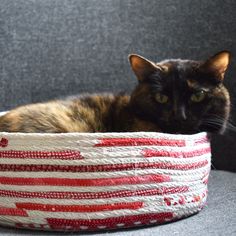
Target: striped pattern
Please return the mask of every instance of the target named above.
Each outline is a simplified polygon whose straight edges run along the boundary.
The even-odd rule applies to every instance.
[[[182,218],[197,212],[205,205],[207,194],[207,182],[210,169],[211,155],[210,145],[206,133],[201,133],[193,135],[174,135],[158,133],[139,132],[135,133],[100,133],[88,134],[82,133],[60,134],[34,134],[12,133],[0,133],[0,224],[9,226],[34,229],[68,231],[105,230],[153,224],[158,224]]]

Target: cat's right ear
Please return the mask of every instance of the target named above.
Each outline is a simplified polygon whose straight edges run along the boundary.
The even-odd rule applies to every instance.
[[[225,73],[228,67],[230,60],[230,52],[228,51],[221,51],[210,58],[202,65],[203,69],[212,73],[214,73],[218,81],[223,82]]]
[[[154,63],[143,57],[136,54],[130,54],[128,58],[129,58],[130,64],[132,69],[140,82],[144,81],[152,74],[156,72],[156,71],[162,69],[159,67]]]

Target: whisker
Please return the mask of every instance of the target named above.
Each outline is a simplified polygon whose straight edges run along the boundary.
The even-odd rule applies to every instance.
[[[211,162],[211,166],[213,170],[217,170],[217,169]]]
[[[225,123],[224,119],[223,119],[220,117],[214,116],[216,117],[210,118],[206,118],[202,120],[202,124],[207,125],[212,127],[217,126],[223,126],[221,125]],[[225,125],[226,125],[226,128],[227,130],[236,132],[236,126],[229,121],[227,121]]]

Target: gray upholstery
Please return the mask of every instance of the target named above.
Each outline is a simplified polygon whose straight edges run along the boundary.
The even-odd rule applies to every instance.
[[[235,14],[236,2],[232,0],[217,0],[213,1],[197,0],[167,1],[155,0],[129,0],[125,1],[119,0],[78,0],[0,0],[0,110],[5,110],[23,104],[51,99],[56,97],[84,92],[93,92],[116,91],[124,90],[129,91],[133,88],[136,82],[128,64],[127,55],[133,51],[156,61],[171,57],[199,59],[205,58],[220,50],[228,49],[236,56],[236,46],[234,42],[236,37],[236,19]],[[215,137],[213,142],[214,164],[218,169],[236,170],[236,158],[232,158],[236,150],[235,140],[236,132],[231,133],[226,137]],[[235,58],[227,75],[226,82],[232,93],[236,95],[236,73],[233,69],[235,65]],[[232,118],[234,120],[236,116],[234,111]]]
[[[129,90],[134,87],[136,80],[129,67],[127,57],[128,53],[138,53],[156,61],[171,57],[199,59],[205,58],[223,49],[229,50],[236,56],[236,19],[235,15],[236,1],[230,0],[217,0],[213,1],[199,0],[185,0],[179,1],[163,0],[88,0],[0,0],[0,110],[5,110],[23,104],[51,99],[59,96],[75,94],[83,92],[93,92]],[[236,157],[234,159],[236,132],[231,133],[226,137],[215,137],[213,143],[214,165],[218,169],[225,169],[236,171]],[[232,63],[225,82],[234,96],[236,93],[236,82],[235,57],[233,57]],[[236,119],[235,111],[231,119]]]
[[[231,66],[227,74],[226,84],[229,88],[233,98],[236,94],[236,43],[236,19],[235,15],[236,1],[232,0],[183,0],[179,1],[171,0],[49,0],[0,0],[0,111],[6,110],[22,104],[43,101],[57,97],[85,92],[123,91],[129,91],[135,86],[136,80],[129,67],[127,57],[128,53],[137,53],[156,61],[166,58],[183,58],[202,59],[219,51],[226,49],[231,51],[233,55]],[[161,226],[128,231],[114,232],[110,235],[232,235],[236,235],[235,213],[236,205],[236,174],[227,172],[214,171],[210,180],[208,205],[200,214],[177,222]],[[212,142],[213,162],[214,169],[220,169],[236,171],[236,132],[231,131],[227,135],[214,137]],[[0,235],[32,235],[33,232],[0,228]],[[236,120],[236,106],[234,101],[233,105],[232,122]],[[45,233],[35,232],[34,235],[56,235]]]
[[[206,207],[199,213],[186,219],[164,225],[128,230],[124,231],[110,232],[111,236],[159,236],[221,236],[234,236],[236,233],[236,212],[235,208],[236,202],[236,175],[233,173],[221,171],[212,171],[211,174],[209,184],[209,194]],[[0,228],[1,236],[12,236],[17,233],[20,235],[32,235],[32,231],[20,230],[15,230],[4,228]],[[36,232],[34,235],[48,236],[57,235],[66,235],[60,233]],[[81,234],[78,233],[68,233],[67,235],[72,235],[76,236]],[[95,233],[94,236],[103,235],[103,233]]]

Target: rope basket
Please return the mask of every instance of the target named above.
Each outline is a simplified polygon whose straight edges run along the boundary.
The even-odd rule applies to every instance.
[[[207,182],[210,169],[211,155],[210,144],[206,133],[200,133],[192,135],[175,135],[147,132],[136,132],[132,133],[83,133],[47,134],[0,133],[0,224],[13,227],[47,230],[68,231],[96,231],[156,224],[172,221],[191,215],[200,211],[205,204],[207,195]]]

